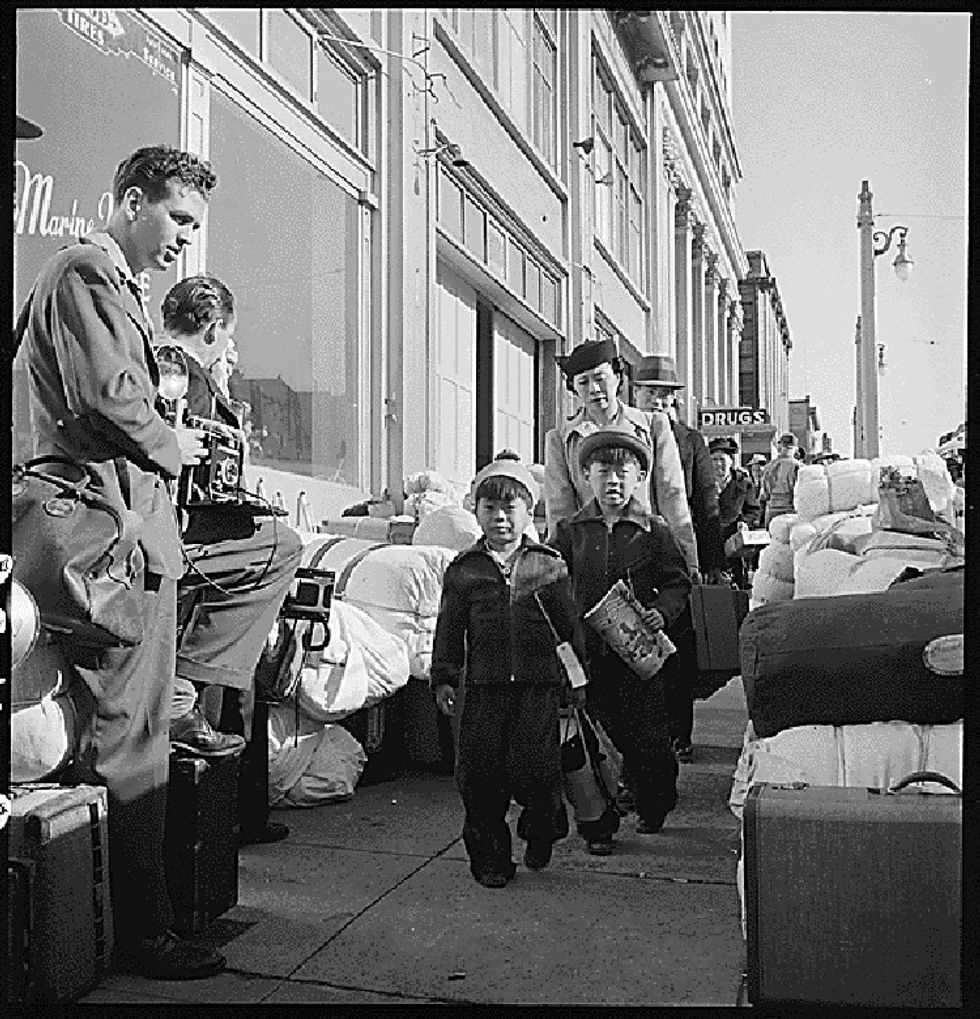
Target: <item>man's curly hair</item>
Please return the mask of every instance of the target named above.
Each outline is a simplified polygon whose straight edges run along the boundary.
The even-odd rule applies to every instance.
[[[162,306],[162,317],[165,330],[172,335],[192,336],[216,320],[227,324],[235,314],[234,296],[227,286],[215,277],[207,275],[198,275],[185,278],[173,286],[164,299]]]
[[[148,196],[151,201],[159,201],[168,195],[167,181],[175,180],[198,191],[206,200],[218,181],[209,162],[171,146],[161,145],[140,148],[121,162],[116,171],[113,183],[113,192],[116,202],[120,202],[127,189],[133,186],[140,187]]]

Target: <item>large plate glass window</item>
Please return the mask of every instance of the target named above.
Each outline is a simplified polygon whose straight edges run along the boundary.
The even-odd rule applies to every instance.
[[[231,287],[238,304],[237,344],[241,360],[230,382],[233,398],[246,403],[252,463],[357,486],[362,485],[358,451],[363,438],[359,429],[360,346],[358,336],[359,285],[356,252],[360,248],[357,200],[215,88],[210,98],[211,156],[217,168],[227,167],[212,198],[209,212],[208,269]]]

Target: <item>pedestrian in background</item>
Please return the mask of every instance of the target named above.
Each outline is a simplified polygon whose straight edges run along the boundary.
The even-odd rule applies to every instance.
[[[710,443],[710,457],[712,461],[720,511],[721,537],[725,542],[739,531],[758,527],[761,511],[753,482],[747,470],[734,465],[739,448],[732,438],[715,438]],[[749,588],[747,560],[740,555],[727,558],[728,569],[738,586],[743,589]]]
[[[759,497],[764,507],[764,526],[768,528],[774,516],[795,513],[794,491],[800,463],[796,455],[798,447],[796,437],[791,433],[785,433],[778,439],[777,450],[777,457],[766,466],[762,474]]]
[[[594,497],[579,465],[578,448],[588,435],[600,429],[614,428],[636,436],[650,449],[651,463],[646,485],[636,492],[636,498],[643,507],[661,515],[671,529],[684,554],[688,569],[692,572],[698,568],[698,556],[680,457],[667,417],[661,412],[648,413],[629,406],[619,398],[623,377],[622,363],[611,340],[585,342],[574,348],[569,355],[558,359],[568,390],[575,395],[578,407],[573,416],[547,433],[545,441],[545,497],[548,541],[553,539],[559,521],[568,519]]]
[[[430,681],[439,711],[452,716],[456,691],[465,672],[465,692],[458,734],[456,779],[465,809],[463,836],[474,878],[486,888],[501,888],[516,874],[506,816],[512,796],[523,806],[516,832],[526,843],[524,864],[538,871],[550,862],[553,843],[568,834],[568,819],[563,798],[558,711],[568,684],[557,656],[553,627],[561,642],[571,642],[584,654],[584,645],[565,564],[554,549],[533,542],[523,533],[540,493],[525,465],[505,459],[492,461],[475,478],[475,512],[484,536],[457,556],[446,570],[433,645]],[[583,701],[581,689],[567,694],[573,704]]]
[[[176,583],[185,570],[168,485],[184,465],[197,464],[204,452],[201,431],[170,427],[155,408],[159,375],[152,349],[152,328],[139,279],[142,272],[169,270],[200,227],[216,178],[207,162],[168,146],[140,148],[118,165],[113,183],[114,209],[107,226],[58,251],[44,264],[17,326],[15,342],[29,378],[34,456],[59,455],[84,463],[100,483],[106,499],[141,516],[145,569],[141,579],[144,640],[135,646],[88,653],[68,637],[59,642],[70,667],[93,698],[92,720],[77,735],[77,750],[67,781],[108,787],[109,869],[118,964],[144,976],[180,980],[212,975],[225,966],[225,959],[210,947],[177,938],[169,929],[172,919],[163,858],[169,759],[168,721],[174,683],[176,628]]]
[[[648,412],[661,411],[667,415],[678,448],[684,474],[686,492],[696,538],[700,572],[707,584],[729,584],[731,579],[727,571],[728,565],[724,552],[714,471],[707,447],[701,434],[678,419],[678,403],[683,384],[677,381],[675,362],[670,356],[652,355],[641,359],[634,376],[635,401],[638,408]],[[672,744],[679,762],[693,761],[694,691],[698,665],[689,604],[676,625],[673,636],[677,649],[677,663],[669,671],[665,692],[670,719]],[[625,806],[631,805],[629,774],[623,777],[624,790],[619,801]],[[692,576],[693,584],[701,583],[697,570]]]
[[[579,465],[594,497],[569,520],[559,522],[555,543],[569,569],[576,606],[582,615],[599,602],[619,579],[625,580],[645,610],[644,621],[654,629],[668,629],[678,619],[688,600],[691,584],[683,554],[666,524],[641,504],[634,494],[645,486],[651,458],[649,447],[640,438],[618,430],[599,430],[585,438],[578,450]],[[664,693],[665,673],[677,667],[676,654],[670,656],[656,677],[640,678],[596,632],[586,632],[590,680],[585,692],[587,705],[622,754],[624,766],[633,778],[639,835],[658,832],[677,801],[676,781],[678,765],[670,744],[669,723]],[[591,854],[605,856],[613,851],[612,827],[599,821],[589,828],[579,825]]]

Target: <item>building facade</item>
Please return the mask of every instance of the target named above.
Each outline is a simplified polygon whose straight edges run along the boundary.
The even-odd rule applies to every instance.
[[[743,406],[768,410],[771,424],[770,431],[747,436],[743,444],[743,454],[760,453],[770,456],[772,436],[792,430],[789,409],[789,357],[793,346],[777,283],[770,270],[765,254],[760,251],[747,251],[748,270],[739,286],[744,323],[739,353],[739,398]]]
[[[367,496],[388,497],[399,507],[404,476],[431,468],[462,487],[500,447],[514,448],[529,462],[542,460],[545,432],[572,409],[554,358],[585,339],[613,337],[630,373],[645,353],[673,354],[686,387],[685,418],[694,423],[699,409],[739,403],[746,261],[734,223],[735,188],[741,173],[731,127],[731,51],[728,12],[513,9],[154,9],[18,10],[17,108],[46,132],[15,153],[15,299],[20,303],[45,257],[110,214],[115,164],[139,145],[170,142],[210,158],[219,180],[198,238],[172,271],[147,280],[147,298],[158,325],[161,297],[177,278],[205,270],[223,279],[237,295],[239,363],[231,394],[249,407],[251,479],[291,508],[303,497],[318,521]]]

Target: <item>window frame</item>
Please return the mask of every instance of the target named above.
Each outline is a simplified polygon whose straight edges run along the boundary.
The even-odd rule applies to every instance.
[[[647,259],[645,238],[647,150],[642,133],[635,128],[626,105],[599,53],[594,49],[592,83],[592,125],[595,142],[591,158],[594,183],[594,234],[608,254],[640,293],[644,291],[646,279]],[[610,121],[608,129],[603,123],[603,116]],[[596,97],[597,89],[603,94]]]

